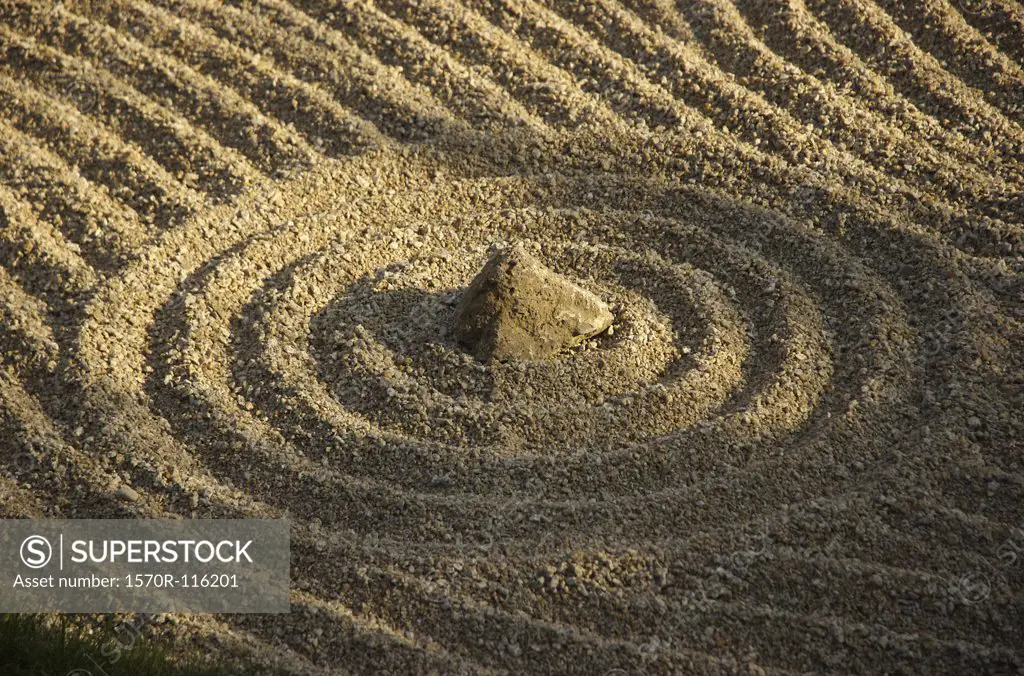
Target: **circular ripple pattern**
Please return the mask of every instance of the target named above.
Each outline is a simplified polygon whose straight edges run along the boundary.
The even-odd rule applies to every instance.
[[[1013,2],[926,3],[923,12],[898,2],[702,2],[674,9],[660,2],[318,2],[164,0],[56,5],[9,3],[0,8],[0,315],[0,516],[287,517],[293,520],[293,612],[289,616],[193,618],[153,629],[298,672],[741,673],[826,671],[988,673],[1021,668],[1023,572],[1004,553],[1020,546],[1024,319],[1022,63],[1018,39],[1024,16]],[[614,329],[547,362],[482,365],[457,346],[450,331],[460,292],[494,250],[521,241],[549,266],[597,293],[615,309]],[[117,497],[120,484],[132,485],[139,500]]]

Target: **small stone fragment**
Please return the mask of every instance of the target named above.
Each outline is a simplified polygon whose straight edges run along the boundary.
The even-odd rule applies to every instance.
[[[129,502],[137,502],[140,498],[139,493],[129,486],[125,485],[120,485],[114,494],[120,499]]]
[[[464,293],[457,309],[456,322],[456,338],[481,361],[514,359],[529,360],[546,359],[607,329],[614,319],[607,305],[595,295],[551,271],[519,244],[492,257]]]

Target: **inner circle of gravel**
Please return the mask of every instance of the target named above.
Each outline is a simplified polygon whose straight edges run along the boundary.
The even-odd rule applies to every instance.
[[[450,265],[447,248],[396,261],[379,241],[358,265],[347,265],[350,250],[370,251],[369,243],[350,238],[300,264],[275,283],[281,286],[263,308],[259,295],[253,301],[265,319],[271,370],[293,383],[293,391],[317,392],[307,368],[311,358],[318,363],[317,378],[328,386],[332,397],[307,396],[313,416],[344,421],[334,433],[343,433],[353,413],[372,417],[358,427],[405,441],[427,442],[444,456],[446,447],[468,448],[472,454],[497,457],[584,453],[622,452],[622,440],[671,434],[699,422],[737,388],[748,349],[748,335],[755,332],[735,302],[710,273],[694,268],[684,260],[668,260],[649,250],[638,255],[631,248],[559,243],[548,237],[543,250],[556,268],[571,275],[574,265],[589,272],[619,306],[624,332],[593,342],[592,349],[572,351],[549,363],[481,365],[461,351],[443,333],[460,285],[465,285],[494,243],[462,245],[476,254],[464,265]],[[768,272],[780,281],[768,291],[773,295],[786,290],[801,295],[780,271],[748,252],[747,274]],[[469,217],[462,219],[463,234],[479,235]],[[527,218],[530,228],[551,227],[547,219]],[[426,306],[430,311],[421,317],[409,316],[410,310]],[[708,242],[704,256],[724,246]],[[622,215],[609,214],[595,218],[614,221]],[[290,349],[280,350],[279,341],[292,341]],[[759,281],[739,282],[753,291]],[[422,355],[432,352],[439,358],[427,361]],[[767,372],[759,380],[771,384]],[[639,437],[630,429],[645,429]]]
[[[614,334],[601,336],[550,361],[482,364],[469,357],[453,340],[450,332],[459,291],[467,281],[465,271],[429,276],[430,282],[447,290],[429,294],[414,262],[369,275],[350,287],[313,319],[313,349],[320,363],[321,378],[330,383],[336,399],[388,428],[446,443],[494,444],[513,433],[527,448],[540,449],[549,445],[553,430],[536,416],[539,410],[551,411],[553,421],[570,414],[601,418],[613,415],[616,402],[656,384],[671,384],[694,365],[709,360],[708,347],[700,345],[706,331],[692,303],[697,272],[684,266],[658,266],[617,250],[606,249],[589,252],[589,272],[600,278],[590,285],[601,289],[618,314]],[[660,300],[674,299],[667,313],[642,293],[655,284],[670,287]],[[570,245],[556,259],[572,257],[577,247]],[[675,333],[677,327],[691,336],[683,340]]]

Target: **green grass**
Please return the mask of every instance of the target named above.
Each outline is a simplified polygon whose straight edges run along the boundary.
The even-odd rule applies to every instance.
[[[172,658],[169,648],[156,640],[136,635],[127,623],[116,624],[111,621],[101,630],[87,635],[61,615],[48,621],[45,616],[26,614],[0,615],[0,673],[4,676],[224,676],[234,673],[228,667]]]

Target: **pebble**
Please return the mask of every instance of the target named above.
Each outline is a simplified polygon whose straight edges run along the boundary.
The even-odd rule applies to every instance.
[[[116,489],[115,494],[116,497],[124,501],[131,502],[137,502],[140,498],[140,494],[135,490],[129,486],[125,485],[121,485]]]

